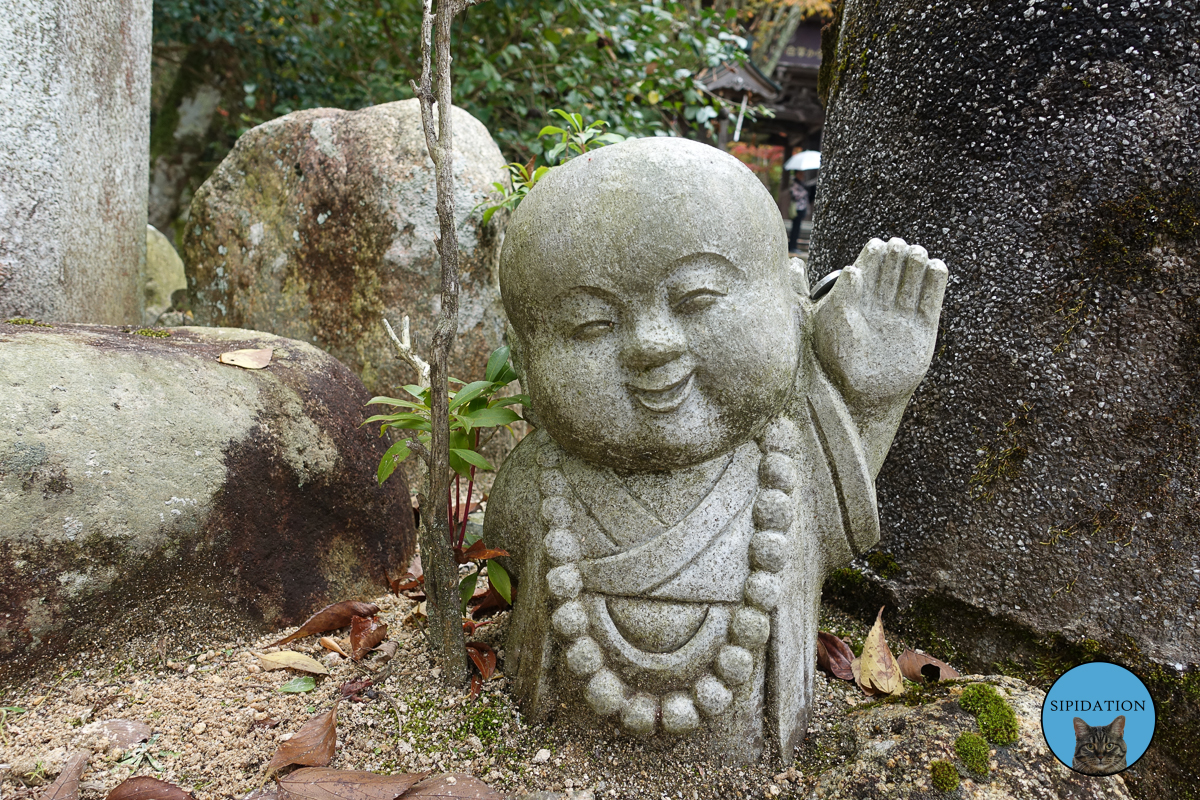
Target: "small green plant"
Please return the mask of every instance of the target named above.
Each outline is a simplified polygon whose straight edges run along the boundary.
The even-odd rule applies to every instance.
[[[943,792],[952,792],[958,787],[960,780],[957,769],[949,762],[944,760],[934,760],[930,765],[933,788]]]
[[[16,317],[5,320],[7,324],[33,326],[50,328],[53,327],[49,324],[37,321],[37,319]]]
[[[987,742],[977,734],[966,732],[959,735],[955,742],[955,751],[969,771],[981,777],[986,777],[989,773],[989,748]]]
[[[162,329],[142,328],[134,331],[134,334],[154,338],[167,338],[171,336],[171,332]]]
[[[889,579],[899,571],[900,567],[891,553],[884,551],[873,551],[867,555],[866,559],[869,566],[873,570],[883,579]]]
[[[1017,741],[1019,728],[1012,708],[990,684],[973,684],[965,689],[959,699],[960,706],[977,717],[980,729],[986,739],[994,744],[1007,745]]]
[[[10,743],[6,731],[6,724],[10,715],[17,716],[27,713],[27,709],[15,706],[0,707],[0,741],[7,747]]]
[[[144,760],[152,769],[159,772],[163,771],[163,767],[149,751],[156,746],[159,736],[155,733],[149,740],[132,748],[123,759],[117,763],[121,766],[125,766],[136,772],[141,766]],[[160,751],[159,756],[163,755]]]

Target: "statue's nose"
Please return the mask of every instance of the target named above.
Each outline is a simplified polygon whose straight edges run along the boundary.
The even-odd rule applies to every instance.
[[[686,338],[678,326],[659,316],[637,321],[622,351],[622,358],[628,368],[636,370],[648,370],[668,363],[686,353]]]

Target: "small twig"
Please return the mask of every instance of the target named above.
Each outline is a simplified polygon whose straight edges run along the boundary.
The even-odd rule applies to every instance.
[[[419,357],[411,345],[410,326],[409,316],[405,315],[402,320],[402,335],[398,338],[387,318],[383,319],[384,326],[397,349],[400,357],[416,370],[418,374],[418,384],[423,388],[428,388],[430,384],[430,364]]]
[[[398,736],[402,728],[401,712],[398,704],[392,696],[385,690],[377,686],[376,689],[377,693],[383,697],[392,707],[396,716],[397,726],[397,732]]]
[[[430,464],[430,454],[427,448],[418,441],[418,433],[414,431],[405,431],[404,436],[408,441],[411,451],[415,453],[425,462],[427,466]]]

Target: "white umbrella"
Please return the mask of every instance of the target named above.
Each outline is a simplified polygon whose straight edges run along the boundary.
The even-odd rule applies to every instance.
[[[807,150],[794,154],[784,165],[784,169],[790,171],[805,171],[819,169],[821,165],[821,155],[820,151],[812,150]]]

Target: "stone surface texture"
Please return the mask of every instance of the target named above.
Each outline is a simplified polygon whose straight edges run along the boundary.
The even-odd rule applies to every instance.
[[[698,737],[719,757],[748,762],[770,746],[788,763],[806,729],[812,686],[818,597],[823,576],[878,539],[873,480],[906,402],[931,357],[946,266],[900,240],[870,242],[827,297],[811,302],[803,262],[788,259],[783,225],[769,193],[742,163],[713,147],[681,139],[642,139],[589,152],[548,173],[515,212],[506,233],[499,274],[517,367],[540,428],[520,443],[498,475],[485,520],[485,539],[513,554],[508,564],[522,581],[511,624],[506,670],[528,715],[619,728],[625,735]]]
[[[879,704],[848,712],[839,732],[848,746],[844,762],[820,775],[809,797],[818,800],[931,800],[952,797],[980,800],[1126,800],[1131,796],[1121,776],[1098,778],[1077,774],[1058,761],[1047,746],[1041,730],[1041,707],[1046,694],[1016,679],[999,676],[970,676],[952,686],[933,688],[930,699],[913,706],[903,703]],[[987,777],[971,773],[955,754],[955,739],[962,733],[980,733],[976,718],[961,708],[957,701],[967,683],[984,682],[992,684],[1014,710],[1019,725],[1019,739],[1011,745],[992,746]],[[961,782],[957,790],[947,794],[933,788],[930,779],[930,761],[947,760],[957,768]]]
[[[154,324],[172,305],[172,295],[177,291],[186,289],[186,280],[183,262],[169,239],[152,225],[148,225],[146,236],[146,265],[144,273],[144,324]]]
[[[141,271],[144,258],[147,197],[150,82],[151,0],[65,0],[16,0],[0,14],[0,174],[0,320],[16,316],[61,321],[121,324],[141,321]]]
[[[240,623],[293,624],[326,602],[374,595],[415,550],[408,489],[400,477],[378,488],[373,474],[387,443],[359,428],[366,390],[347,368],[310,344],[237,329],[176,328],[166,337],[150,337],[111,327],[71,325],[40,326],[0,324],[0,583],[4,585],[0,626],[0,670],[17,669],[110,623],[130,630],[188,604],[233,611]],[[274,359],[265,370],[246,370],[216,362],[223,351],[271,347]]]
[[[1147,660],[1185,667],[1200,663],[1200,522],[1197,347],[1200,343],[1200,271],[1197,264],[1200,17],[1195,2],[997,2],[920,7],[848,0],[841,22],[812,252],[813,275],[844,266],[864,238],[904,231],[954,264],[936,355],[878,481],[883,543],[896,562],[886,588],[896,601],[954,642],[978,667],[1002,661],[1032,639],[1054,636],[1147,666]]]
[[[411,316],[414,346],[426,358],[440,304],[440,261],[433,243],[439,227],[435,204],[435,175],[421,127],[418,100],[406,100],[353,111],[323,109],[295,112],[248,131],[193,198],[182,246],[197,324],[245,327],[307,341],[331,353],[357,373],[373,394],[396,395],[399,386],[416,381],[409,367],[397,358],[381,322],[386,315],[398,331],[402,315]],[[482,378],[487,357],[502,341],[506,324],[495,275],[501,239],[501,219],[484,228],[476,207],[504,177],[504,159],[484,126],[462,109],[455,108],[455,194],[460,254],[459,335],[451,355],[450,374],[467,381]]]

